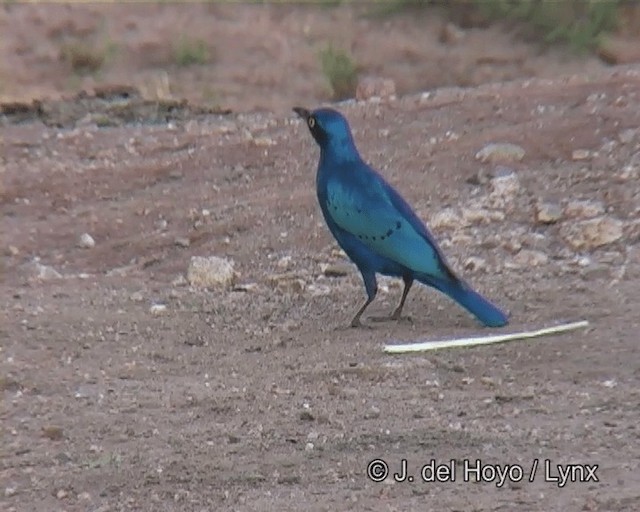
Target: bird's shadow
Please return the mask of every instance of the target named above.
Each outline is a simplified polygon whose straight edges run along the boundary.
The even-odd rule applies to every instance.
[[[388,323],[407,324],[414,325],[413,317],[406,315],[408,316],[403,316],[398,319],[387,316],[374,316],[366,317],[361,324],[357,326],[353,326],[349,324],[342,324],[335,327],[334,331],[342,332],[354,330],[374,331],[380,328],[380,324]]]

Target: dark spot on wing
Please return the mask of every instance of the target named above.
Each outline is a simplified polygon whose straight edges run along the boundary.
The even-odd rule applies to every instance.
[[[393,230],[391,229],[389,229],[386,233],[386,237],[388,237],[392,235],[393,234]]]
[[[402,225],[400,221],[397,221],[396,226],[396,230],[399,230],[400,229]]]

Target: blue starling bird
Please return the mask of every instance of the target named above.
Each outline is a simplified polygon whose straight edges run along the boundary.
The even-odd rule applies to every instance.
[[[508,316],[485,298],[475,291],[452,271],[431,233],[400,194],[377,172],[362,159],[355,145],[348,122],[338,111],[327,108],[310,111],[296,106],[293,111],[303,119],[320,148],[320,158],[316,178],[317,197],[324,217],[329,229],[341,247],[361,272],[368,298],[355,315],[351,323],[352,328],[361,326],[360,317],[378,293],[376,273],[403,278],[404,287],[400,302],[390,318],[395,320],[400,319],[404,304],[414,280],[437,289],[460,304],[487,326],[498,327],[508,324]]]

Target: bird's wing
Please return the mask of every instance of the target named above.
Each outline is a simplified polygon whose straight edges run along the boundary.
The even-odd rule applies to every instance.
[[[446,277],[450,273],[434,239],[403,198],[377,173],[368,167],[352,170],[333,176],[327,183],[327,211],[335,223],[341,228],[356,237],[371,250],[402,265],[415,272],[427,274],[437,277]]]

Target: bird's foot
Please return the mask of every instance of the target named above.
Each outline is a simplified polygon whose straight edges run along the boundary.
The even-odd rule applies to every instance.
[[[392,321],[413,323],[412,317],[408,315],[407,316],[403,316],[392,314],[393,315],[378,317],[370,317],[370,320],[374,322],[388,322]]]
[[[355,320],[355,318],[350,324],[350,328],[367,329],[373,329],[372,325],[363,324],[359,319]]]

